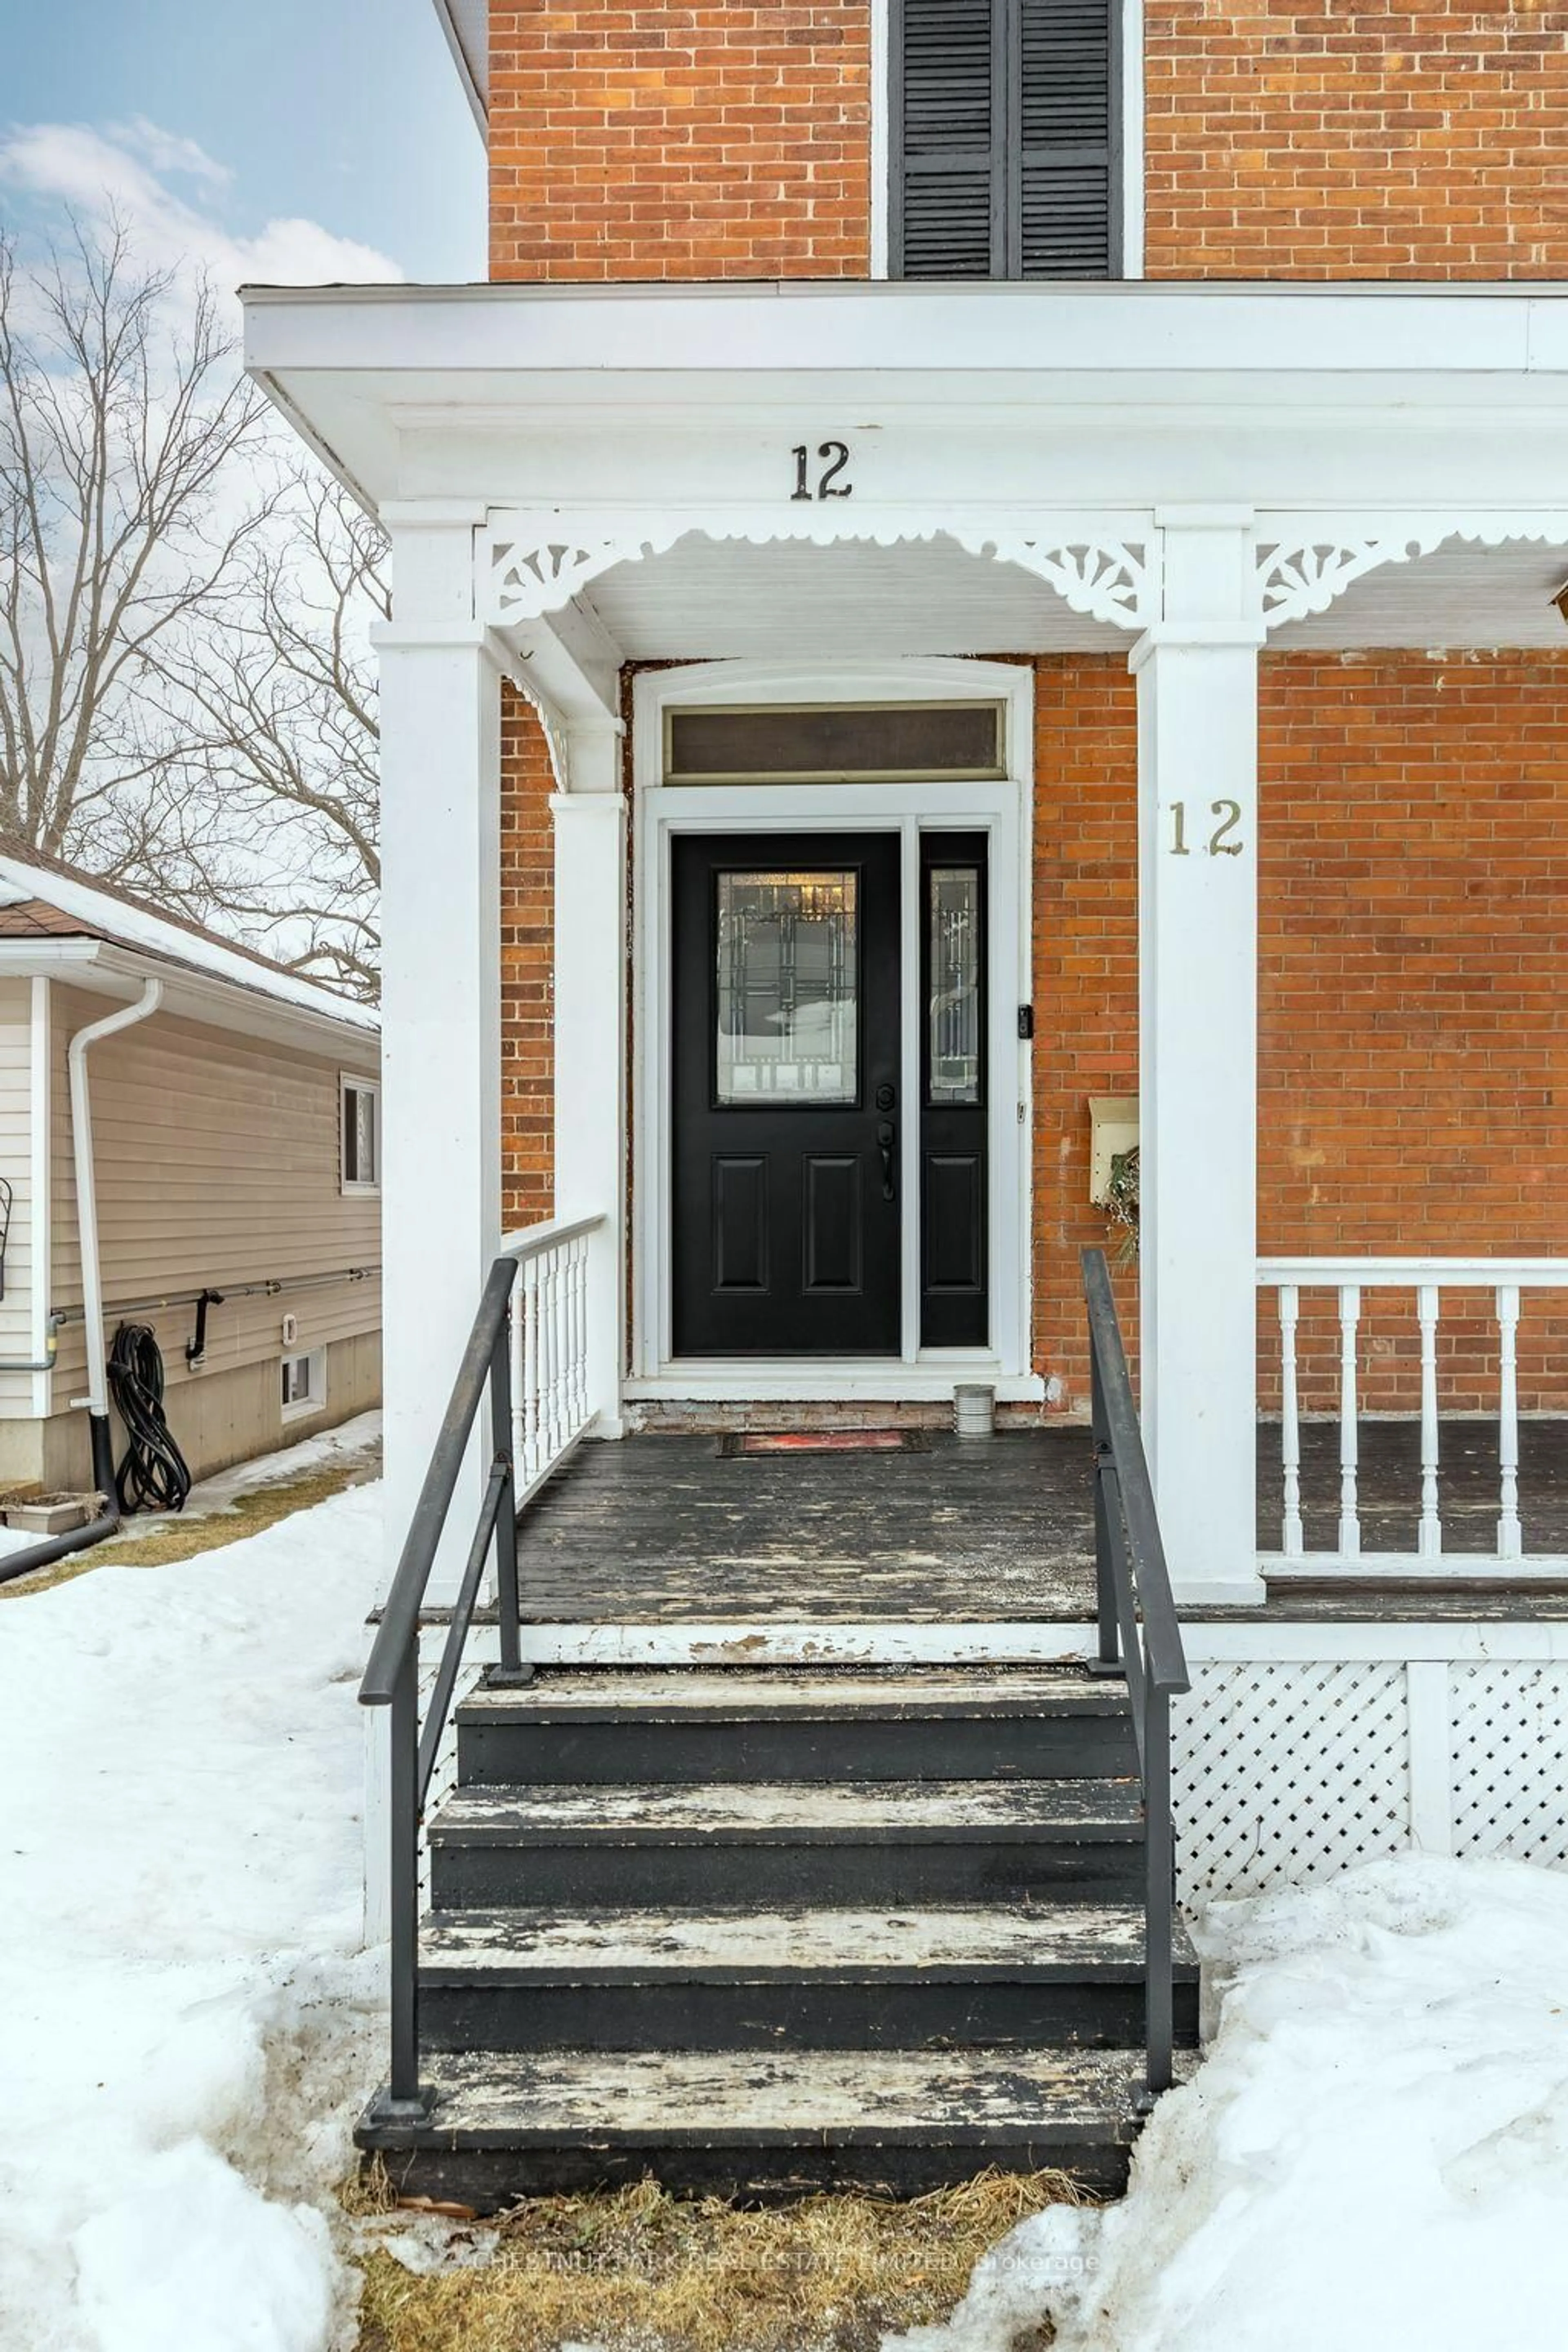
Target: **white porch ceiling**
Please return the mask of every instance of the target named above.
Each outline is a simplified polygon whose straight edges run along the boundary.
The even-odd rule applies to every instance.
[[[1046,582],[1013,564],[973,554],[946,536],[892,544],[725,541],[693,532],[666,552],[616,565],[579,597],[626,660],[676,661],[710,657],[846,660],[917,656],[1131,650],[1131,632],[1075,614]],[[1568,630],[1550,599],[1568,576],[1568,545],[1522,541],[1488,547],[1453,538],[1426,556],[1384,566],[1355,583],[1323,613],[1279,627],[1268,641],[1276,650],[1533,648],[1568,651]]]
[[[583,597],[628,660],[727,657],[839,659],[938,654],[975,655],[1047,650],[1114,652],[1131,644],[1126,630],[1076,614],[1045,582],[1012,564],[973,555],[946,537],[885,547],[858,541],[824,547],[787,541],[756,545],[690,534],[665,553],[616,566],[597,579]]]
[[[1324,613],[1279,627],[1269,640],[1279,649],[1394,647],[1438,649],[1541,647],[1568,652],[1568,628],[1550,600],[1568,576],[1568,546],[1520,541],[1489,547],[1451,538],[1427,556],[1382,567],[1353,584]]]

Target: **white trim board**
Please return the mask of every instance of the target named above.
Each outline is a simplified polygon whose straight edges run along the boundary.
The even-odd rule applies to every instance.
[[[1340,1580],[1356,1581],[1394,1580],[1402,1582],[1443,1585],[1458,1582],[1484,1584],[1495,1577],[1509,1584],[1534,1582],[1568,1583],[1568,1556],[1537,1555],[1504,1559],[1498,1555],[1447,1552],[1427,1556],[1402,1553],[1348,1554],[1309,1552],[1289,1555],[1277,1554],[1260,1556],[1258,1570],[1271,1586]]]
[[[890,0],[871,0],[869,29],[869,175],[868,202],[869,226],[869,275],[876,281],[889,278],[890,142],[889,129],[892,53],[890,29]]]
[[[709,1665],[895,1664],[1075,1664],[1094,1654],[1095,1627],[1089,1622],[798,1622],[753,1620],[629,1624],[524,1624],[521,1637],[523,1660],[539,1665],[673,1668]],[[500,1654],[494,1627],[476,1627],[465,1655],[467,1665],[492,1663]],[[438,1640],[441,1628],[426,1631],[426,1642]]]
[[[1142,279],[1145,267],[1145,185],[1146,106],[1144,60],[1144,0],[1121,0],[1121,277],[1127,280]]]
[[[674,1668],[706,1665],[1071,1664],[1094,1656],[1097,1631],[1090,1622],[795,1621],[753,1618],[657,1623],[544,1623],[521,1627],[524,1659],[540,1665]],[[1568,1660],[1568,1623],[1531,1622],[1372,1624],[1258,1620],[1183,1625],[1188,1663],[1194,1667],[1218,1664],[1361,1661],[1405,1664],[1427,1661],[1549,1663]],[[494,1626],[478,1626],[471,1634],[465,1663],[474,1666],[495,1662],[500,1653]],[[431,1623],[424,1639],[438,1643],[444,1628]]]
[[[911,1365],[890,1359],[858,1361],[818,1360],[672,1360],[656,1376],[633,1376],[622,1385],[626,1401],[666,1399],[697,1402],[950,1402],[958,1382],[993,1385],[1001,1402],[1044,1402],[1047,1383],[1037,1373],[1007,1374],[994,1356],[923,1351]]]
[[[1549,1662],[1568,1659],[1568,1622],[1532,1620],[1479,1621],[1462,1620],[1398,1622],[1270,1619],[1260,1615],[1256,1619],[1183,1623],[1183,1639],[1189,1664],[1335,1661],[1404,1662],[1428,1660]]]
[[[983,830],[991,835],[989,1038],[991,1081],[989,1213],[993,1345],[985,1351],[921,1351],[916,1334],[919,1232],[914,1215],[903,1220],[903,1349],[900,1360],[864,1368],[807,1359],[786,1375],[797,1383],[808,1372],[818,1398],[868,1396],[868,1377],[887,1395],[891,1376],[915,1384],[902,1393],[942,1394],[979,1370],[1000,1385],[1030,1379],[1030,1239],[1031,1047],[1016,1037],[1016,1005],[1032,1000],[1033,673],[1026,666],[939,657],[828,667],[734,661],[709,662],[639,676],[635,688],[634,761],[636,811],[633,965],[636,1039],[633,1197],[634,1321],[631,1362],[634,1379],[668,1396],[740,1392],[756,1367],[728,1364],[694,1391],[672,1361],[669,1139],[670,1021],[668,887],[674,834],[889,829],[904,838],[903,965],[905,996],[903,1099],[918,1098],[918,914],[910,883],[921,828]],[[1005,701],[1009,774],[1005,782],[663,787],[664,713],[671,705],[942,700],[955,694]],[[901,1191],[907,1202],[918,1200],[920,1121],[901,1121]]]

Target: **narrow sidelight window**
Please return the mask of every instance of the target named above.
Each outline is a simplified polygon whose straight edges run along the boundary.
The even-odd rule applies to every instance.
[[[983,983],[983,871],[976,866],[930,866],[927,870],[927,1100],[938,1108],[981,1104]]]
[[[943,279],[1104,278],[1118,274],[1120,240],[1117,103],[1118,0],[891,0],[890,266],[894,277]]]

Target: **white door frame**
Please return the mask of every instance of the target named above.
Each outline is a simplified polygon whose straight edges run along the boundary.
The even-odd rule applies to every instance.
[[[636,680],[634,732],[634,1147],[631,1214],[635,1268],[631,1396],[714,1399],[945,1398],[962,1380],[993,1381],[1004,1399],[1039,1398],[1044,1385],[1030,1369],[1031,1053],[1017,1034],[1016,1006],[1031,1002],[1032,673],[1027,666],[935,657],[837,668],[727,661],[644,674]],[[982,830],[989,835],[989,1234],[993,1346],[985,1350],[919,1349],[919,1213],[902,1220],[902,1358],[676,1360],[671,1357],[669,845],[677,833],[897,831],[902,842],[903,1100],[920,1101],[918,837],[922,830]],[[950,700],[956,697],[1005,701],[1008,777],[1000,782],[662,786],[664,711],[675,704]],[[919,1202],[919,1118],[901,1121],[900,1175],[904,1200]]]

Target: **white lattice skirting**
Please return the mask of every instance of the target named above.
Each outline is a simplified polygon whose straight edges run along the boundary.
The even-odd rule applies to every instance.
[[[1508,1858],[1568,1868],[1568,1661],[1466,1656],[1221,1659],[1194,1664],[1194,1690],[1174,1712],[1174,1770],[1179,1889],[1184,1900],[1256,1893],[1324,1877],[1346,1866],[1409,1851]]]

